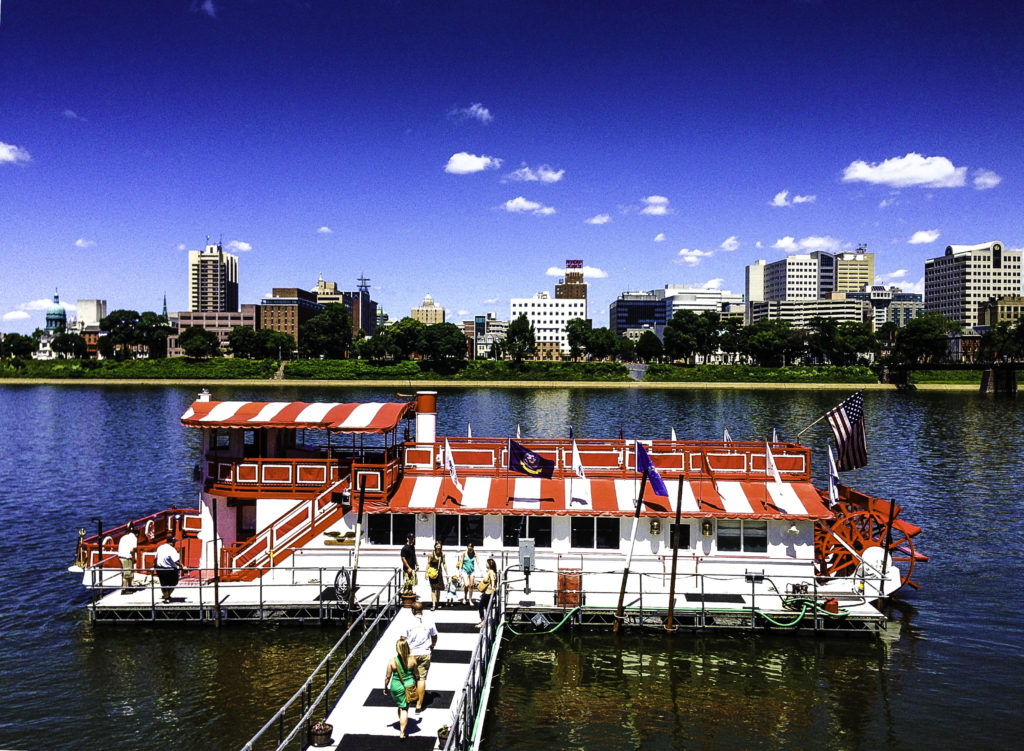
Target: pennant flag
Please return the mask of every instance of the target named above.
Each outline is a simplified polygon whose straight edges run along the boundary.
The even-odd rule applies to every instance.
[[[471,423],[467,423],[467,436],[468,438],[472,438],[472,434]]]
[[[830,444],[828,446],[828,473],[829,507],[835,506],[839,501],[839,495],[838,490],[839,478],[833,453]]]
[[[727,428],[725,428],[723,434],[723,441],[728,442],[732,442],[732,439],[730,434]]]
[[[662,479],[653,464],[644,446],[638,441],[636,441],[636,464],[635,468],[636,472],[647,474],[649,482],[656,495],[668,497],[668,491]]]
[[[672,427],[671,430],[671,440],[674,442],[678,441],[677,440],[677,436],[674,427]]]
[[[771,474],[775,483],[781,483],[782,481],[773,456],[770,449],[770,445],[766,443],[766,466],[765,471],[766,475]]]
[[[721,495],[718,485],[711,468],[709,458],[704,448],[701,446],[701,454],[703,471],[708,474],[715,492]]]
[[[444,459],[445,467],[449,473],[451,479],[453,483],[460,492],[463,492],[463,488],[458,479],[453,455],[447,438],[445,438],[444,451]]]
[[[517,439],[521,439],[521,435],[520,424],[517,423],[517,427],[516,434]]]
[[[509,448],[508,470],[536,477],[548,478],[552,477],[555,465],[554,461],[543,457],[510,439]]]
[[[773,426],[772,437],[772,443],[777,443],[778,441],[778,437],[777,428]]]
[[[573,439],[572,448],[572,470],[580,479],[586,479],[584,470],[576,442]]]
[[[853,395],[827,413],[826,417],[833,431],[837,444],[838,461],[837,465],[838,471],[846,471],[865,466],[868,462],[867,455],[864,411],[862,390]]]
[[[574,439],[574,430],[572,426],[569,426],[569,439],[572,440]]]

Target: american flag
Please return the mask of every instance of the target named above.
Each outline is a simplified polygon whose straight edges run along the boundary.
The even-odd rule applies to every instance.
[[[867,455],[863,397],[861,390],[853,395],[827,413],[826,417],[836,438],[838,458],[837,467],[838,471],[847,471],[867,465]]]

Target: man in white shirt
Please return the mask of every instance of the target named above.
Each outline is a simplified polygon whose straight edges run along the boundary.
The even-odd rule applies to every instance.
[[[178,582],[181,565],[180,560],[180,555],[175,546],[177,539],[174,533],[156,549],[156,569],[162,592],[162,601],[166,603],[171,602],[171,594]]]
[[[404,635],[409,644],[411,655],[416,659],[416,671],[418,695],[416,710],[417,715],[422,713],[426,689],[426,680],[430,665],[432,648],[437,644],[438,632],[432,620],[424,616],[422,604],[418,601],[412,605],[412,617],[408,624]]]
[[[134,558],[137,547],[137,537],[133,523],[129,521],[126,527],[126,531],[119,540],[117,553],[122,570],[123,587],[122,593],[128,594],[133,584],[134,576]]]

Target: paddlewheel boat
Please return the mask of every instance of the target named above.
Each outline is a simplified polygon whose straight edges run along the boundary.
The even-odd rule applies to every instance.
[[[878,601],[915,584],[914,565],[928,559],[914,545],[921,529],[905,519],[899,505],[838,485],[838,502],[811,483],[811,450],[788,442],[456,437],[436,436],[436,392],[421,392],[411,401],[360,404],[214,401],[205,390],[181,418],[182,425],[202,432],[202,456],[194,471],[199,493],[198,509],[169,509],[134,521],[140,539],[135,566],[144,576],[152,571],[155,548],[174,532],[188,572],[180,588],[185,605],[193,600],[238,608],[257,598],[261,618],[270,600],[318,601],[342,595],[357,568],[361,588],[393,577],[406,536],[414,533],[420,562],[420,596],[426,599],[426,556],[437,540],[443,544],[450,574],[468,542],[478,549],[478,570],[492,556],[505,576],[509,604],[525,613],[576,609],[597,619],[675,619],[676,625],[767,627],[791,626],[795,612],[814,622],[879,623]],[[122,593],[117,544],[125,525],[79,537],[75,568],[111,608],[149,602],[146,591]],[[663,484],[638,471],[638,452],[647,457]]]

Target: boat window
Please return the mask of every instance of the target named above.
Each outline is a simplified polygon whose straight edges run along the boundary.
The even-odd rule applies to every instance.
[[[551,531],[551,517],[522,515],[524,516],[503,516],[503,546],[516,548],[520,538],[532,538],[535,543],[535,548],[550,548],[552,536]]]
[[[400,545],[404,544],[408,533],[415,531],[415,517],[411,514],[369,514],[367,525],[367,538],[370,544],[385,545]]]
[[[761,520],[718,520],[718,551],[728,552],[762,553],[767,552],[767,521]]]
[[[210,436],[211,446],[212,449],[228,449],[230,446],[230,434],[228,429],[220,428],[212,431]]]
[[[620,541],[620,526],[619,519],[614,517],[610,518],[604,517],[597,518],[591,517],[575,517],[571,519],[570,536],[570,545],[574,548],[618,549]]]
[[[483,546],[483,517],[479,515],[436,515],[435,520],[435,541],[441,542],[444,547],[461,547],[471,543],[478,546]]]

